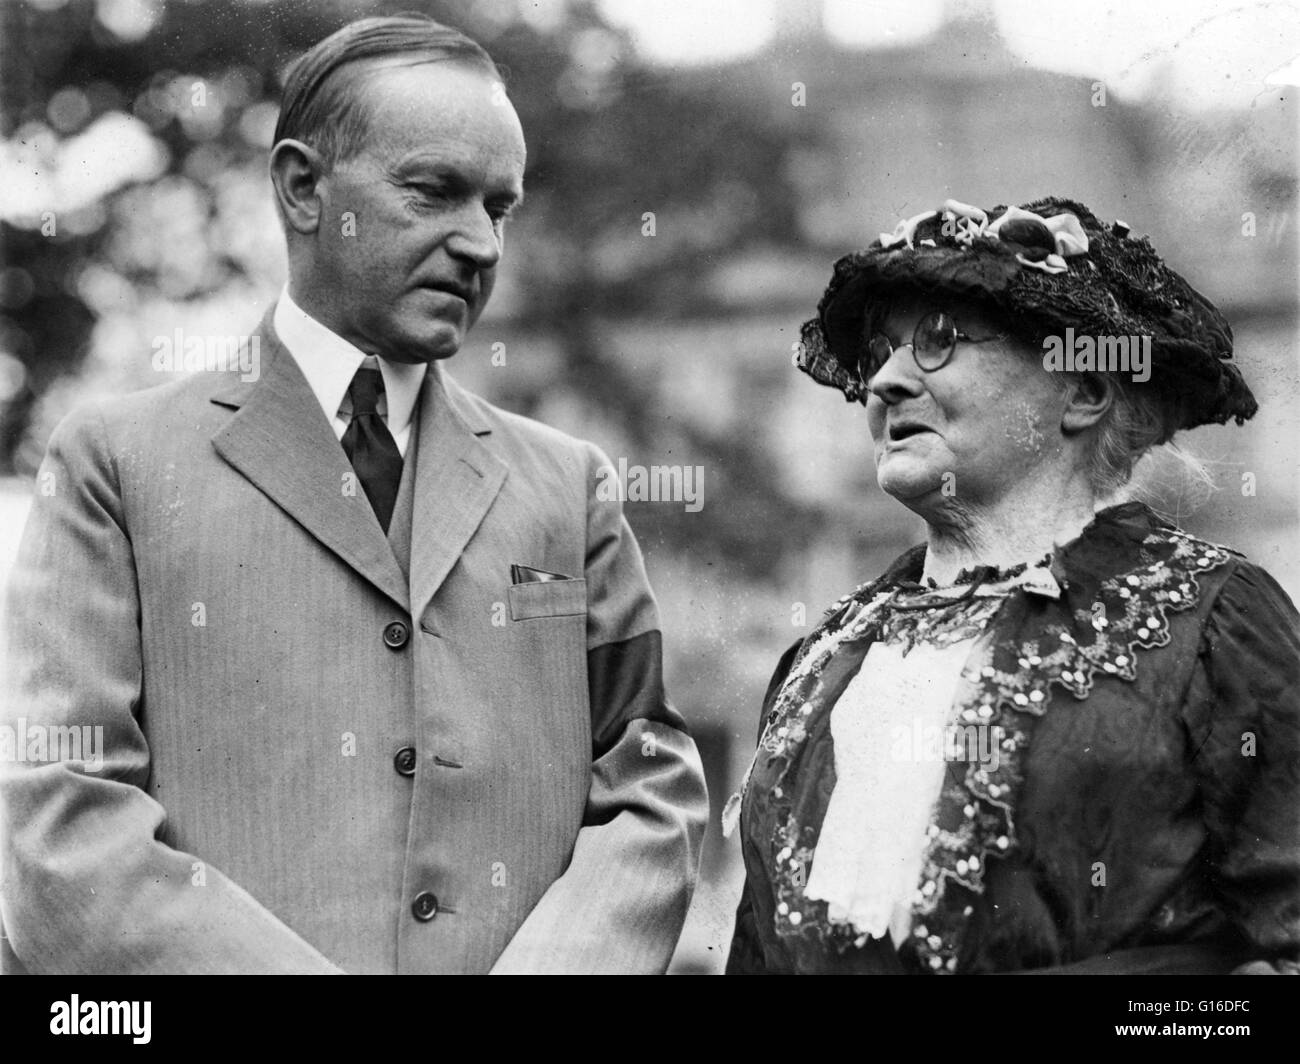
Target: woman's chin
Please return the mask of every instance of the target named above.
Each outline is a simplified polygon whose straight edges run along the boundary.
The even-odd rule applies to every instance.
[[[941,489],[943,484],[942,473],[932,468],[931,464],[900,456],[888,456],[877,468],[878,484],[883,491],[905,504],[923,499]]]

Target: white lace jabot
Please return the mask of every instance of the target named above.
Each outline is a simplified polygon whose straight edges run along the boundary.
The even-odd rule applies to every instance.
[[[946,638],[879,639],[870,646],[861,666],[833,707],[830,720],[836,779],[819,835],[804,895],[827,903],[830,921],[850,923],[860,934],[880,939],[888,932],[897,946],[908,934],[932,812],[941,792],[948,759],[995,751],[982,742],[975,750],[949,733],[965,664],[997,606],[991,601],[1018,587],[1056,597],[1060,591],[1045,561],[1007,579],[975,589],[985,605],[968,613],[974,623]]]
[[[837,781],[827,808],[805,894],[827,902],[831,921],[850,921],[858,931],[878,939],[888,930],[897,946],[909,932],[911,903],[919,878],[926,831],[941,788],[946,767],[939,738],[950,721],[959,676],[977,636],[941,647],[917,645],[904,657],[902,645],[876,642],[869,649],[862,666],[838,700],[830,718]]]

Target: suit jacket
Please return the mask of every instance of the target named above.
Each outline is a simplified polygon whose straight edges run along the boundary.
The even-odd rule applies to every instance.
[[[670,959],[693,891],[707,802],[697,750],[663,692],[657,611],[637,545],[617,503],[597,500],[593,488],[606,459],[595,446],[493,407],[430,366],[408,456],[392,540],[384,534],[301,370],[275,337],[268,318],[260,327],[261,377],[206,373],[72,413],[53,434],[8,594],[6,718],[20,744],[41,729],[102,727],[103,767],[68,757],[8,762],[0,779],[6,967],[41,972],[662,972]],[[514,583],[512,564],[562,575],[563,579]]]

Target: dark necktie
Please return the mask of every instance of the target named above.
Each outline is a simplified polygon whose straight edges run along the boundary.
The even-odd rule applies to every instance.
[[[346,454],[385,533],[389,527],[398,491],[402,468],[402,458],[391,433],[377,409],[379,397],[385,393],[381,371],[375,369],[359,368],[348,390],[352,405],[352,415],[341,441]]]

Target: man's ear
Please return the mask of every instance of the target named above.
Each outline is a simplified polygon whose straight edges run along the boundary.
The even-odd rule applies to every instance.
[[[1085,373],[1068,378],[1065,388],[1061,425],[1062,430],[1067,436],[1079,433],[1095,426],[1103,417],[1117,398],[1115,382],[1108,375]]]
[[[301,141],[286,139],[277,143],[272,150],[270,161],[270,175],[281,215],[290,229],[304,235],[316,232],[320,224],[322,208],[318,192],[318,184],[324,169],[321,154]]]

